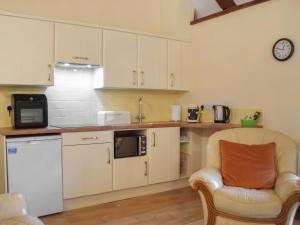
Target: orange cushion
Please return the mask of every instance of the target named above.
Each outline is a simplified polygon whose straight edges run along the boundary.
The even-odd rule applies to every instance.
[[[247,188],[254,189],[270,189],[274,187],[276,177],[275,160],[275,143],[264,144],[260,145],[249,145],[236,143],[220,140],[221,162],[221,170],[224,184],[227,186],[231,186]]]

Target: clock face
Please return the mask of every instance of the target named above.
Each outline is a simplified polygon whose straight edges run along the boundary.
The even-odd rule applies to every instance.
[[[273,55],[277,60],[281,61],[285,61],[289,59],[293,55],[294,51],[294,46],[292,41],[288,39],[284,38],[279,40],[274,44],[273,49]]]

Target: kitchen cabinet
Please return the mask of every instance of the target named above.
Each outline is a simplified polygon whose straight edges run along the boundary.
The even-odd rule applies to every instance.
[[[149,160],[149,184],[153,184],[158,183],[170,181],[179,179],[180,175],[180,128],[174,127],[169,128],[155,128],[147,130],[147,152]]]
[[[167,41],[166,39],[149,36],[140,35],[139,38],[139,87],[147,89],[167,89]]]
[[[55,62],[64,62],[81,64],[100,65],[102,64],[102,29],[90,27],[69,24],[59,23],[55,23]]]
[[[112,132],[84,132],[80,133],[71,133],[63,134],[63,177],[64,199],[68,199],[102,193],[112,191],[112,174],[113,170],[112,163],[113,151],[112,136]]]
[[[143,186],[148,184],[148,161],[147,156],[138,156],[140,157],[135,157],[116,159],[114,160],[113,179],[113,190],[118,190],[136,187]]]
[[[29,19],[25,18],[0,15],[0,28],[1,32],[0,39],[0,59],[1,63],[0,72],[0,85],[37,85],[42,86],[53,85],[53,74],[54,52],[54,23],[46,21]]]
[[[103,37],[103,48],[104,82],[104,87],[123,88],[137,88],[138,84],[137,64],[138,62],[138,38],[137,34],[116,31],[108,30],[104,30]]]
[[[182,55],[182,51],[181,42],[173,40],[168,40],[168,89],[171,90],[180,90],[183,88],[182,85],[182,58],[181,60]]]

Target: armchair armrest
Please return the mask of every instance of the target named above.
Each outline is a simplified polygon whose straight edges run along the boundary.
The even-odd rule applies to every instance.
[[[283,173],[278,176],[274,189],[275,193],[279,196],[282,201],[284,202],[296,191],[300,191],[300,178],[294,174],[290,173]]]
[[[199,182],[199,181],[205,184],[211,193],[220,188],[223,186],[223,182],[221,174],[219,170],[214,168],[205,168],[196,172],[191,176],[189,180],[190,184],[193,189],[198,189],[197,186],[197,182]]]
[[[27,215],[26,203],[22,195],[14,193],[10,193],[12,194],[4,194],[0,195],[0,221],[4,219],[6,219],[17,216],[26,215]]]

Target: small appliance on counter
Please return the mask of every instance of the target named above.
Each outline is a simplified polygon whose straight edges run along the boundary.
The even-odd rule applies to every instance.
[[[181,121],[181,106],[179,105],[172,105],[171,110],[171,121],[172,121],[176,122]]]
[[[200,109],[199,106],[195,105],[189,105],[188,108],[187,122],[195,123],[199,122],[200,113]]]
[[[46,95],[42,94],[12,94],[12,108],[11,106],[12,113],[12,123],[13,127],[17,129],[32,128],[43,128],[48,126],[48,108],[47,99]]]
[[[98,111],[97,116],[97,124],[102,126],[109,125],[128,124],[132,123],[131,122],[131,115],[129,111]]]
[[[213,106],[214,114],[214,122],[217,123],[229,123],[230,117],[230,108],[228,106],[220,105],[215,105]]]

